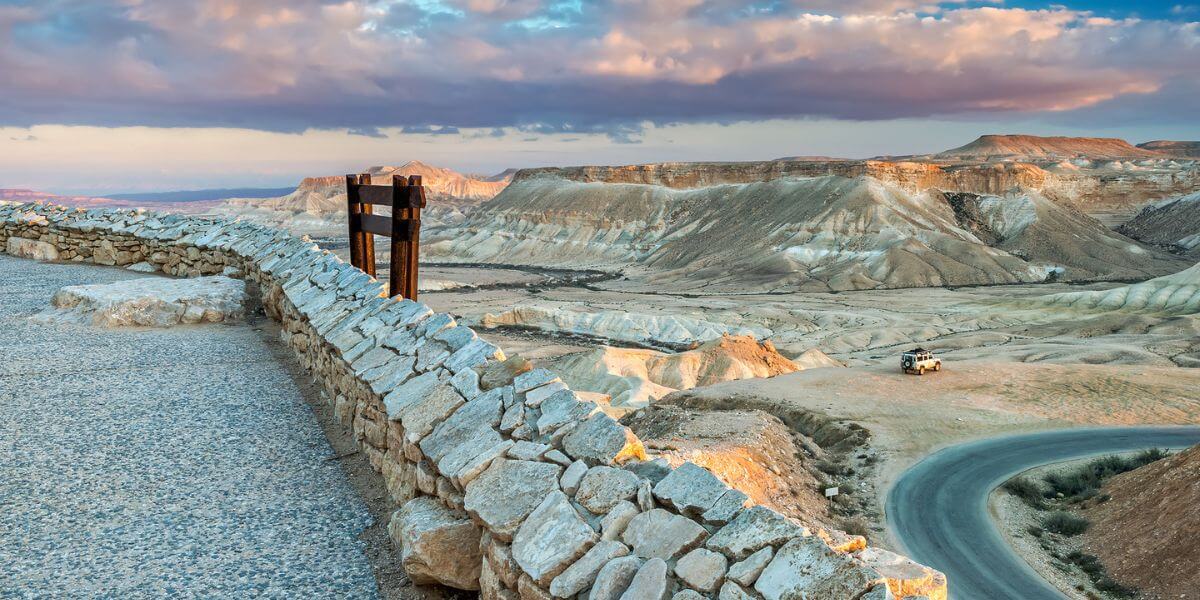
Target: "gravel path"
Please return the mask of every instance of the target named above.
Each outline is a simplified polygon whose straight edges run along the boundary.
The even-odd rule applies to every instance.
[[[122,270],[74,264],[45,264],[0,255],[0,481],[0,598],[376,598],[376,584],[358,536],[372,519],[346,479],[310,409],[284,366],[273,358],[271,341],[250,325],[206,325],[165,329],[113,329],[32,323],[27,317],[47,306],[53,291],[68,284],[109,282],[146,276]]]

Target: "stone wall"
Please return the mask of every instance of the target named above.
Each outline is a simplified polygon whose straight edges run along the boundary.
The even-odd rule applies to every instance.
[[[0,205],[0,248],[41,248],[41,257],[119,266],[146,261],[170,275],[191,276],[225,273],[258,285],[266,312],[280,323],[282,339],[324,390],[340,421],[351,424],[359,445],[399,506],[388,525],[407,572],[415,583],[436,583],[479,592],[487,599],[586,598],[590,600],[790,598],[827,599],[947,597],[944,576],[888,551],[867,547],[863,538],[835,531],[814,531],[764,507],[748,506],[747,496],[690,462],[672,470],[662,460],[649,460],[638,438],[594,403],[581,400],[553,373],[513,358],[449,316],[407,299],[386,299],[381,283],[306,240],[248,222],[132,211],[71,209],[36,205]]]

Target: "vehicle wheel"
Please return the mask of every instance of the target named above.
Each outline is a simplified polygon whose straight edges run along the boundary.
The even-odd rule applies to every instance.
[[[935,372],[936,371],[940,371],[941,369],[941,363],[936,363],[933,368]]]
[[[918,370],[918,375],[924,375],[925,373],[925,369],[924,367],[920,367]]]

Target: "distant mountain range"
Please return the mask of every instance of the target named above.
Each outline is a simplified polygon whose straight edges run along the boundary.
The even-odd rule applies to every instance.
[[[288,194],[293,191],[294,187],[283,187],[279,188],[223,188],[175,191],[129,193],[105,195],[103,198],[136,202],[189,202],[223,200],[230,198],[270,198]]]

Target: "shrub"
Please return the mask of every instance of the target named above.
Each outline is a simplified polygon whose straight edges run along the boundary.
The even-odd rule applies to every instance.
[[[1042,528],[1035,525],[1030,525],[1026,530],[1030,535],[1036,538],[1040,538],[1044,534],[1044,530]]]
[[[1061,473],[1053,473],[1045,476],[1044,481],[1050,486],[1050,495],[1059,494],[1077,501],[1089,498],[1095,495],[1105,480],[1119,474],[1138,468],[1167,456],[1168,452],[1158,449],[1149,449],[1129,458],[1113,455],[1097,458],[1075,469]]]
[[[1045,530],[1067,536],[1073,536],[1085,532],[1090,524],[1088,520],[1064,511],[1056,511],[1051,513],[1042,521],[1042,525]]]
[[[1034,482],[1024,477],[1016,477],[1004,483],[1002,487],[1006,491],[1019,498],[1027,504],[1035,508],[1040,509],[1044,509],[1043,492],[1040,486]]]
[[[1107,576],[1101,576],[1095,583],[1096,588],[1102,591],[1118,597],[1127,598],[1132,598],[1137,594],[1137,590],[1133,588],[1123,585]]]

